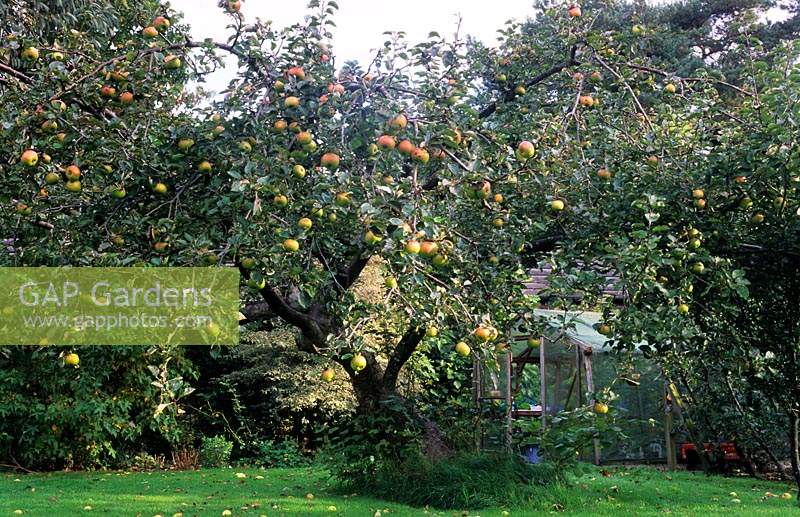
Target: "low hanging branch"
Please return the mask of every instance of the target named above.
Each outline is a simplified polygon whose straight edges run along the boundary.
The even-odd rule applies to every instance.
[[[146,49],[139,52],[131,62],[131,64],[143,58],[155,53],[176,50],[196,48],[217,48],[228,52],[235,55],[241,59],[246,60],[252,65],[255,60],[242,52],[231,45],[214,41],[202,42],[193,41],[188,39],[184,42],[165,46]],[[64,88],[51,96],[51,100],[58,99],[75,88],[80,84],[90,78],[95,76],[108,67],[126,58],[125,54],[120,56],[116,56],[101,63],[91,71],[75,80],[71,82]]]

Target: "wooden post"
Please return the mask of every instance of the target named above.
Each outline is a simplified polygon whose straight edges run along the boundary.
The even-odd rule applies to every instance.
[[[576,341],[576,372],[575,376],[576,398],[576,407],[581,406],[583,402],[582,377],[583,365],[583,345]]]
[[[540,339],[539,353],[540,383],[540,394],[541,416],[541,429],[543,433],[547,425],[546,414],[547,401],[546,398],[547,393],[546,386],[546,362],[545,347],[546,339],[544,335]]]
[[[669,470],[674,471],[677,467],[677,458],[673,436],[673,416],[672,405],[669,401],[671,400],[671,395],[669,392],[668,381],[665,381],[664,397],[665,407],[665,418],[664,422],[667,460]]]
[[[586,347],[583,352],[583,365],[585,370],[587,389],[589,392],[594,393],[595,389],[593,378],[592,347]],[[599,441],[598,439],[593,440],[594,456],[594,465],[601,465],[601,449]],[[594,407],[595,400],[594,398],[590,402]]]
[[[554,361],[554,384],[552,393],[553,399],[553,405],[552,407],[554,415],[557,410],[558,405],[561,401],[560,396],[561,380],[561,366],[560,357]],[[566,407],[562,407],[561,409],[566,409]]]
[[[511,452],[512,438],[512,422],[513,418],[512,399],[512,361],[513,353],[509,346],[509,349],[506,353],[505,369],[506,381],[506,394],[507,416],[506,445],[507,449]]]

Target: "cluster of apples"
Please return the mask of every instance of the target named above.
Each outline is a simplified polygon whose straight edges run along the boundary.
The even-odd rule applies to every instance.
[[[317,151],[318,144],[310,133],[301,129],[297,121],[288,122],[282,118],[273,123],[273,132],[280,134],[289,131],[296,134],[294,142],[306,153],[313,153]],[[341,158],[337,153],[328,151],[320,157],[320,165],[330,170],[335,170],[340,166]],[[296,118],[295,110],[301,106],[301,99],[295,95],[289,95],[283,97],[283,105],[287,110],[287,117]],[[306,81],[306,72],[301,66],[292,66],[285,73],[286,80],[296,83]],[[278,79],[273,84],[273,90],[283,96],[287,86],[285,81]],[[344,91],[344,85],[330,83],[327,90],[336,95],[341,95]],[[300,178],[305,177],[305,168],[300,165],[293,168],[293,173]]]
[[[490,325],[484,325],[482,324],[475,328],[472,334],[476,341],[484,344],[496,340],[499,335],[497,329]],[[455,344],[454,350],[457,354],[463,357],[468,357],[471,353],[471,348],[464,339]],[[498,351],[504,349],[505,345],[501,343],[498,347]]]
[[[63,175],[66,190],[70,192],[81,192],[81,170],[77,165],[71,164],[63,169]],[[20,162],[28,168],[35,168],[40,162],[40,157],[38,152],[31,149],[27,149],[20,155]],[[62,181],[62,175],[52,170],[44,175],[44,180],[47,185],[53,185]],[[49,165],[51,158],[46,153],[42,153],[42,162]],[[46,198],[47,192],[43,186],[38,195]]]
[[[131,105],[135,100],[135,95],[130,89],[130,85],[128,82],[129,73],[124,71],[116,70],[106,74],[104,83],[100,86],[99,91],[100,96],[108,102],[112,102],[116,101],[122,107]],[[119,92],[117,86],[121,87]]]
[[[108,101],[114,101],[123,107],[132,104],[136,98],[130,88],[129,73],[123,70],[116,69],[105,72],[103,80],[98,86],[99,96]],[[63,175],[66,191],[76,193],[82,190],[80,168],[75,164],[71,164],[59,172],[51,170],[44,175],[44,183],[39,192],[40,197],[48,197],[46,186],[60,183]],[[43,133],[53,133],[57,142],[64,143],[67,133],[58,132],[59,126],[57,113],[65,111],[67,107],[63,101],[57,99],[50,101],[56,116],[45,119],[40,125]],[[52,161],[48,154],[38,152],[33,149],[27,149],[21,154],[20,161],[25,167],[34,168],[40,163],[48,164]],[[142,31],[143,37],[151,39],[170,28],[170,20],[163,16],[157,16]],[[36,47],[27,47],[22,52],[22,58],[29,62],[39,60],[40,52]],[[165,59],[165,68],[170,69],[179,68],[181,64],[180,58],[169,54]],[[115,198],[123,198],[126,194],[125,188],[119,184],[108,188],[108,193]],[[165,194],[167,190],[163,183],[153,183],[152,188],[156,194]],[[64,53],[59,50],[55,50],[48,55],[53,60],[64,61]],[[17,207],[21,214],[30,213],[30,206]],[[102,165],[102,170],[109,175],[112,171],[111,165]],[[200,164],[200,170],[208,170],[210,165],[207,161]]]
[[[151,24],[142,29],[142,35],[147,39],[154,39],[170,28],[171,24],[170,20],[163,16],[157,16],[152,20]],[[168,70],[175,70],[182,67],[182,62],[179,56],[168,54],[164,57],[163,64],[164,68]]]
[[[444,246],[440,246],[439,242],[428,240],[419,241],[417,238],[412,238],[405,243],[403,248],[404,252],[410,256],[419,255],[430,259],[433,265],[440,267],[446,265],[449,261],[446,252],[451,243],[443,241]]]
[[[413,161],[420,164],[427,164],[432,156],[437,159],[443,159],[445,155],[444,151],[440,149],[436,149],[431,153],[424,147],[417,147],[411,140],[407,139],[398,140],[395,134],[403,132],[406,128],[408,124],[408,118],[403,114],[399,114],[390,120],[389,125],[390,132],[382,135],[378,138],[375,144],[375,148],[388,152],[396,149],[399,153],[408,157]]]

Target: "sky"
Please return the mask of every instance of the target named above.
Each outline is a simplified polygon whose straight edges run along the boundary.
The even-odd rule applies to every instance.
[[[385,40],[384,31],[405,31],[409,42],[416,43],[424,40],[432,30],[448,38],[454,34],[459,14],[462,18],[461,35],[469,34],[488,44],[494,44],[499,30],[508,19],[523,19],[532,14],[533,0],[337,0],[340,9],[333,19],[338,26],[334,28],[333,51],[338,66],[349,60],[355,60],[366,66],[374,55],[373,49],[379,49]],[[210,38],[224,43],[227,36],[226,26],[231,19],[217,6],[217,0],[171,0],[172,6],[183,13],[192,30],[194,40]],[[307,12],[307,0],[243,0],[241,11],[248,23],[258,18],[272,20],[277,29],[302,21]],[[205,90],[220,92],[234,75],[234,66],[221,70],[206,78]],[[774,20],[784,19],[787,15],[776,7],[767,13],[767,18]],[[234,63],[233,58],[228,57],[228,63]],[[668,0],[654,0],[660,3]]]
[[[334,19],[335,23],[333,45],[336,62],[340,65],[347,60],[356,60],[365,66],[374,54],[369,50],[380,48],[385,40],[384,31],[405,31],[410,42],[415,43],[424,40],[432,30],[446,37],[452,36],[457,24],[458,14],[462,16],[461,34],[469,34],[489,44],[494,43],[498,31],[509,18],[522,19],[532,12],[533,0],[420,0],[387,1],[365,0],[337,0],[339,10]],[[172,0],[171,4],[175,9],[183,12],[196,40],[202,40],[209,37],[217,41],[225,41],[228,18],[217,5],[217,0]],[[259,18],[273,21],[277,29],[301,21],[307,12],[307,0],[244,0],[241,11],[248,22]],[[221,71],[208,78],[206,89],[220,91],[231,77],[231,71]]]

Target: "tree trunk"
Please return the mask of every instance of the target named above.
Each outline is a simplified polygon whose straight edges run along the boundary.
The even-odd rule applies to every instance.
[[[795,482],[799,490],[798,493],[798,503],[800,503],[800,464],[799,445],[798,441],[800,440],[800,417],[797,410],[793,409],[789,411],[790,427],[789,437],[790,447],[790,455],[792,471]]]
[[[347,367],[351,380],[358,404],[358,412],[363,415],[367,415],[374,414],[380,410],[380,404],[389,397],[396,394],[396,386],[392,385],[387,385],[383,371],[380,365],[375,361],[374,357],[367,357],[367,367],[360,371],[356,372]]]
[[[403,407],[411,425],[419,428],[422,438],[422,452],[428,459],[437,459],[452,455],[453,451],[446,443],[444,435],[436,423],[420,412],[414,400],[401,396],[397,390],[398,372],[393,372],[391,360],[385,371],[375,359],[374,355],[370,353],[364,353],[367,363],[367,367],[357,373],[346,365],[356,396],[358,404],[358,414],[362,416],[374,416],[387,410],[381,405],[389,399]]]

